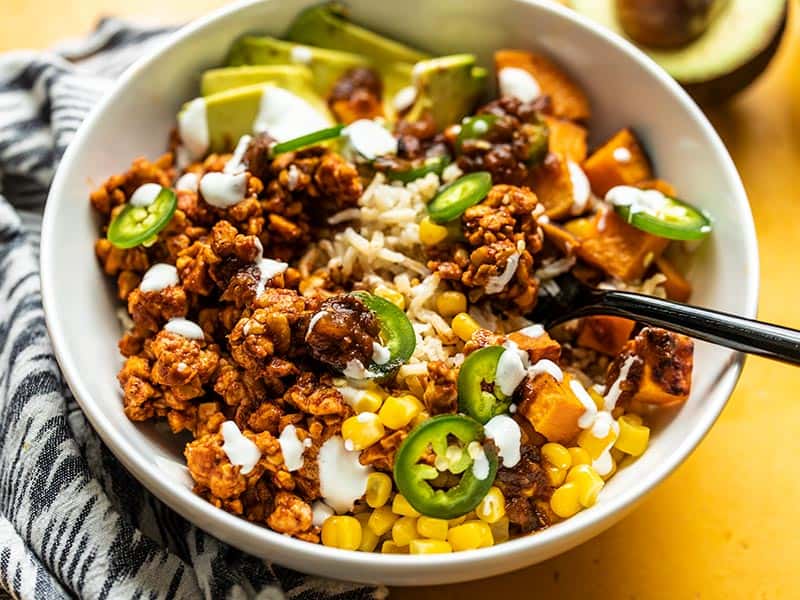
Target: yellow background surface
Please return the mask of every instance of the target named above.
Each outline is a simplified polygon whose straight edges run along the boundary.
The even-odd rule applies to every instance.
[[[512,574],[461,585],[393,591],[393,597],[428,599],[549,598],[668,599],[701,598],[751,599],[800,598],[800,369],[751,357],[733,397],[716,425],[692,456],[631,515],[601,536],[555,559]],[[755,218],[761,253],[760,318],[800,328],[800,51],[800,19],[792,18],[777,60],[756,84],[725,106],[709,112],[734,159],[747,189]],[[144,16],[157,22],[179,22],[225,4],[217,0],[0,0],[0,50],[25,47],[42,48],[64,37],[85,34],[102,15]]]

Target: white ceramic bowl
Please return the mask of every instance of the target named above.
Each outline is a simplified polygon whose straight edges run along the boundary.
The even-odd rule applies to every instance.
[[[191,492],[180,447],[162,428],[132,424],[124,415],[115,376],[121,362],[116,345],[120,330],[115,314],[117,302],[92,253],[97,227],[88,202],[88,191],[111,174],[125,170],[134,157],[160,155],[180,104],[197,94],[200,72],[221,63],[232,41],[242,33],[259,30],[279,35],[308,0],[249,1],[234,4],[179,31],[168,44],[130,69],[84,123],[64,157],[51,189],[44,220],[41,252],[43,297],[47,321],[60,365],[71,388],[94,427],[122,463],[158,497],[188,519],[223,540],[253,554],[301,570],[342,579],[409,585],[455,582],[499,574],[546,559],[593,537],[617,521],[685,459],[713,424],[728,399],[742,366],[735,353],[703,344],[697,346],[692,397],[679,413],[656,431],[646,455],[611,479],[595,507],[537,534],[485,549],[455,554],[419,557],[345,552],[288,538],[219,510]],[[350,0],[353,15],[359,22],[436,53],[474,52],[489,66],[492,50],[504,47],[539,48],[565,66],[588,92],[593,106],[592,138],[595,143],[622,126],[633,126],[642,137],[661,176],[674,183],[686,198],[708,210],[715,218],[715,235],[694,255],[690,270],[696,303],[749,316],[756,314],[758,261],[753,222],[742,185],[725,148],[701,112],[671,79],[634,47],[552,2],[513,0],[473,0],[467,5],[459,0],[385,2]]]

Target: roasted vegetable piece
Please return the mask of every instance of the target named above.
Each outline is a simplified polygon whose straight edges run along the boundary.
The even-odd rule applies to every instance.
[[[619,378],[624,365],[628,365],[627,377],[618,384],[621,391],[617,404],[631,402],[646,404],[667,405],[679,404],[687,400],[690,392],[693,366],[693,341],[686,336],[657,328],[644,328],[634,339],[627,342],[623,349],[609,367],[606,379],[607,390],[611,388]]]
[[[560,118],[579,121],[588,119],[591,115],[589,102],[587,97],[583,91],[569,76],[550,60],[541,55],[521,50],[506,49],[495,52],[494,57],[496,73],[506,67],[519,68],[529,73],[539,85],[543,94],[550,97],[552,112],[555,116]]]
[[[495,478],[498,466],[498,459],[493,445],[482,445],[485,436],[481,424],[466,416],[448,414],[431,418],[414,428],[397,451],[394,464],[394,479],[400,493],[416,511],[428,517],[450,519],[463,515],[474,509],[489,491]],[[461,457],[452,468],[462,473],[457,484],[447,489],[435,489],[429,482],[437,478],[441,472],[424,461],[433,452],[438,457],[445,457],[449,446],[457,441],[462,451]],[[468,449],[473,442],[480,445],[475,459]],[[472,459],[471,467],[461,468],[466,461],[465,454]]]
[[[177,208],[177,198],[174,192],[169,188],[161,187],[160,191],[156,190],[158,184],[146,184],[154,186],[155,196],[148,204],[141,204],[130,200],[114,218],[109,225],[107,236],[108,240],[116,247],[125,249],[134,247],[153,239],[169,222]]]
[[[559,382],[549,374],[543,373],[533,378],[528,377],[521,385],[521,400],[519,404],[517,413],[527,419],[538,433],[542,434],[548,441],[557,442],[565,444],[573,440],[580,430],[578,420],[585,411],[585,407],[576,396],[570,387],[571,376],[567,373],[563,373],[563,380]]]
[[[581,163],[587,158],[587,132],[586,128],[573,122],[548,116],[543,116],[549,131],[549,151],[564,157],[577,163]]]
[[[642,181],[652,179],[653,175],[650,163],[632,131],[626,128],[621,130],[598,149],[582,164],[583,168],[591,184],[593,192],[600,197],[604,197],[608,190],[619,185],[633,185]]]
[[[511,396],[504,395],[495,382],[496,373],[499,361],[506,349],[500,346],[488,346],[471,353],[465,360],[460,369],[458,379],[458,395],[459,409],[485,425],[492,417],[506,413],[511,403]]]
[[[629,339],[635,325],[634,321],[622,318],[610,316],[594,316],[581,319],[580,331],[577,341],[578,346],[589,348],[608,355],[615,355],[620,352],[624,345]]]
[[[669,298],[675,300],[682,302],[686,302],[690,297],[692,289],[691,285],[681,274],[669,260],[662,255],[655,260],[656,267],[666,278],[663,284]]]
[[[535,336],[526,334],[521,331],[515,331],[507,335],[508,340],[516,344],[519,349],[528,352],[529,361],[533,364],[542,359],[547,359],[557,363],[560,357],[561,352],[561,348],[558,342],[550,337],[548,333],[543,331],[538,335]]]
[[[566,255],[572,255],[581,242],[577,238],[565,228],[551,222],[547,223],[544,222],[539,224],[544,234],[545,241],[550,243],[560,251]]]
[[[545,215],[553,219],[562,219],[571,214],[575,200],[573,192],[573,185],[567,160],[564,156],[554,154],[547,157],[544,162],[533,171],[531,181],[531,187],[536,194],[538,199],[546,209]]]
[[[592,226],[585,237],[581,238],[581,243],[576,253],[581,259],[613,276],[627,282],[640,279],[653,261],[661,254],[668,244],[669,240],[647,233],[629,225],[613,210],[601,208],[590,222]]]

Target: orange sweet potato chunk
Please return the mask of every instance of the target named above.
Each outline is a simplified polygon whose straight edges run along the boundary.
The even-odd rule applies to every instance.
[[[552,112],[556,117],[576,121],[587,120],[591,115],[588,98],[581,88],[573,81],[571,77],[545,56],[522,50],[503,49],[495,52],[494,57],[496,72],[506,67],[514,67],[524,70],[533,76],[544,94],[550,97]]]
[[[660,256],[670,241],[642,231],[628,224],[612,210],[602,207],[595,215],[592,221],[592,228],[582,240],[576,252],[579,257],[588,263],[623,281],[628,282],[640,279],[653,261]]]
[[[544,119],[548,127],[549,133],[549,151],[564,157],[579,164],[583,162],[587,156],[587,129],[573,122],[548,116],[545,116]]]
[[[531,363],[535,363],[542,359],[547,359],[557,363],[560,357],[561,348],[559,343],[553,339],[545,332],[538,336],[530,336],[519,331],[515,331],[507,335],[508,339],[517,345],[519,349],[527,352]]]
[[[579,239],[566,229],[553,223],[547,223],[543,222],[539,224],[543,232],[545,240],[550,243],[561,252],[566,255],[572,255],[580,244]]]
[[[619,185],[633,185],[639,182],[652,179],[653,175],[649,161],[635,136],[631,130],[626,128],[621,130],[586,159],[582,166],[591,184],[593,192],[601,198],[612,188]]]
[[[572,182],[566,158],[551,153],[545,161],[532,172],[530,186],[546,209],[545,214],[552,219],[561,219],[570,215],[574,201]]]
[[[662,256],[655,260],[656,266],[661,273],[667,278],[663,285],[669,298],[681,302],[686,302],[690,297],[692,290],[691,284],[687,281],[669,260]]]
[[[616,355],[629,339],[635,325],[634,321],[618,317],[608,316],[593,316],[582,319],[577,344],[583,347],[589,348],[608,355]]]
[[[584,406],[569,387],[570,375],[565,372],[563,381],[559,382],[549,374],[539,374],[534,379],[528,378],[522,385],[523,400],[518,404],[518,414],[523,416],[529,421],[536,431],[543,435],[548,441],[566,444],[575,438],[579,432],[578,420],[585,411]]]

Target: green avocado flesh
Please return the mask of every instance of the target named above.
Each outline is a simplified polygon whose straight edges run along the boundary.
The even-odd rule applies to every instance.
[[[762,53],[775,49],[777,38],[781,34],[786,15],[786,0],[728,0],[703,34],[683,47],[667,49],[640,48],[677,80],[688,87],[704,84],[727,77],[743,69],[740,88],[754,79],[766,64]],[[624,36],[616,15],[615,0],[569,0],[573,9]],[[726,92],[735,91],[729,80]],[[746,69],[752,62],[754,68]]]
[[[252,66],[230,67],[209,70],[204,73],[201,80],[201,92],[202,96],[208,96],[229,90],[250,85],[271,83],[275,85],[303,95],[314,88],[314,80],[311,70],[303,65],[269,65],[265,66]]]

